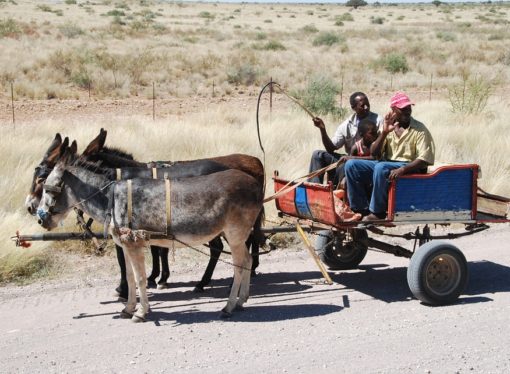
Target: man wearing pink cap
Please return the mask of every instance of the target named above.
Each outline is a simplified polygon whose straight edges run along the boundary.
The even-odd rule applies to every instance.
[[[364,215],[363,221],[383,220],[386,216],[389,182],[403,174],[425,172],[428,166],[434,163],[435,146],[431,135],[423,123],[417,121],[411,116],[413,103],[405,93],[397,92],[391,98],[390,103],[391,111],[385,116],[382,130],[377,138],[371,145],[371,154],[378,160],[365,160],[353,159],[346,162],[345,169],[348,197],[351,209]]]

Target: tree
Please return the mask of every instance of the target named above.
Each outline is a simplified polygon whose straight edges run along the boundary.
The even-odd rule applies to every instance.
[[[346,2],[346,6],[353,7],[356,9],[359,7],[368,5],[366,4],[368,3],[364,0],[349,0]]]
[[[433,0],[432,3],[434,5],[437,7],[442,4],[442,2],[438,0]]]

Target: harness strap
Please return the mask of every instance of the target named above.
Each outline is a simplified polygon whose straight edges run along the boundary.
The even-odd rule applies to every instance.
[[[132,180],[130,179],[128,180],[127,181],[127,210],[128,226],[131,230],[132,226]]]
[[[122,169],[118,168],[116,168],[116,180],[118,181],[122,180]]]
[[[169,179],[165,179],[165,183],[166,203],[166,233],[167,237],[170,233],[171,221],[171,188],[170,181]]]
[[[45,183],[43,186],[44,190],[49,192],[60,193],[61,193],[62,188],[60,186],[50,185]]]
[[[157,176],[157,168],[153,167],[152,170],[152,178],[154,179],[158,179]]]

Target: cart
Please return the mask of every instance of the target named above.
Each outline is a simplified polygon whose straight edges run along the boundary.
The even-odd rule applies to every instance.
[[[475,164],[445,165],[437,167],[425,174],[412,174],[403,176],[392,182],[389,189],[387,219],[373,223],[342,221],[334,209],[333,184],[303,183],[290,190],[291,182],[281,179],[275,171],[274,180],[276,206],[280,217],[287,217],[317,234],[315,249],[323,263],[333,270],[355,269],[363,260],[370,248],[410,259],[407,274],[408,285],[414,296],[425,304],[436,305],[448,304],[456,300],[464,290],[468,280],[468,270],[466,258],[459,248],[445,240],[473,234],[488,229],[490,223],[509,222],[510,199],[486,193],[477,187],[477,180],[480,174],[479,166]],[[414,242],[414,248],[410,250],[398,245],[393,245],[370,237],[369,232],[384,235],[400,237]],[[451,227],[452,223],[464,228],[461,232],[433,235],[430,228],[438,225]],[[388,228],[398,225],[416,225],[416,231],[401,235],[387,233]],[[283,193],[285,188],[291,191]]]

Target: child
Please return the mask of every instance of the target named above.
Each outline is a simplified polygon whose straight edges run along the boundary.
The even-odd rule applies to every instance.
[[[350,156],[344,156],[344,161],[355,158],[358,159],[373,159],[370,153],[370,146],[374,142],[378,135],[378,129],[376,123],[371,121],[368,119],[363,119],[358,126],[358,131],[360,138],[351,148]],[[354,213],[344,201],[346,196],[345,189],[345,176],[338,185],[340,189],[333,191],[335,206],[335,211],[342,221],[347,222],[361,220],[362,216],[358,213]]]

